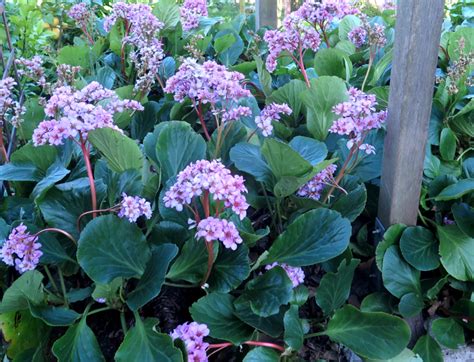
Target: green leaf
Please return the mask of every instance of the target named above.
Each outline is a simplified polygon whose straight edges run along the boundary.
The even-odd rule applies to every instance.
[[[356,176],[346,175],[339,184],[347,193],[347,194],[337,189],[334,195],[336,199],[331,206],[331,209],[339,212],[344,217],[348,219],[352,222],[365,210],[367,199],[367,191],[365,186]]]
[[[449,37],[448,50],[449,57],[454,61],[459,59],[461,55],[461,50],[459,45],[459,41],[463,38],[464,44],[463,54],[469,54],[474,48],[474,29],[468,26],[461,26],[453,33],[451,33]]]
[[[155,4],[154,3],[153,10],[153,14],[165,25],[161,31],[165,31],[174,29],[178,23],[180,19],[179,7],[177,3],[173,0],[161,0]]]
[[[261,347],[257,347],[253,349],[244,357],[243,362],[276,362],[280,361],[280,357],[278,353],[274,350],[270,348]]]
[[[326,48],[324,49],[320,49],[316,54],[314,60],[314,68],[319,76],[335,76],[343,79],[344,80],[349,80],[351,76],[352,72],[352,63],[347,54],[343,51],[338,49],[332,48]]]
[[[284,320],[284,325],[285,329],[284,336],[285,343],[290,346],[294,350],[298,350],[302,347],[304,339],[304,333],[308,332],[309,327],[306,321],[299,318],[298,306],[292,305],[289,310],[285,313]]]
[[[405,348],[409,341],[410,337],[410,328],[402,319],[380,312],[362,312],[350,305],[346,306],[338,310],[329,322],[325,333],[333,340],[346,346],[363,357],[375,359],[387,359],[395,357]]]
[[[307,161],[314,166],[325,160],[328,151],[326,145],[322,142],[313,139],[308,137],[300,136],[296,136],[290,141],[289,146],[294,150]]]
[[[77,46],[73,46],[69,45],[61,48],[59,51],[57,58],[57,62],[60,64],[66,64],[74,66],[80,66],[82,71],[89,69],[94,63],[96,59],[96,57],[91,50],[88,45]]]
[[[214,48],[217,53],[221,53],[231,47],[236,40],[236,39],[233,33],[229,33],[222,36],[214,39]]]
[[[423,362],[443,362],[444,360],[442,351],[440,347],[436,341],[429,335],[425,335],[420,337],[413,348],[413,352],[417,353],[423,360]]]
[[[369,359],[365,361],[367,362],[424,362],[421,358],[408,348],[405,348],[401,353],[394,357],[389,359]]]
[[[356,259],[353,259],[348,262],[344,259],[340,264],[336,273],[329,272],[324,275],[321,280],[319,286],[316,290],[316,302],[322,309],[325,315],[328,315],[343,305],[348,298],[350,291],[355,269],[359,264],[360,260]]]
[[[446,160],[454,160],[454,158],[456,151],[456,137],[454,133],[451,129],[447,128],[445,128],[441,131],[440,140],[440,153],[443,159]]]
[[[34,165],[40,170],[45,173],[48,169],[56,160],[58,153],[56,148],[52,146],[47,145],[35,147],[32,143],[27,143],[27,144],[15,151],[11,156],[10,161],[14,163],[25,164],[29,163]]]
[[[394,244],[398,243],[399,240],[403,232],[407,226],[403,224],[394,224],[389,227],[386,231],[383,236],[383,240],[377,245],[376,252],[376,263],[379,270],[382,271],[383,264],[383,260],[385,253],[388,248]]]
[[[181,351],[174,346],[172,338],[166,334],[157,332],[155,327],[160,321],[154,318],[148,318],[143,321],[138,317],[135,318],[135,326],[129,330],[115,355],[115,361],[119,362],[138,361],[183,362],[183,357]]]
[[[238,170],[245,172],[253,176],[257,181],[270,183],[272,179],[272,172],[268,165],[264,159],[260,149],[258,146],[247,143],[239,143],[230,150],[230,158]]]
[[[421,295],[411,292],[402,296],[398,307],[400,313],[404,318],[408,318],[413,317],[421,313],[421,312],[424,307],[423,299]]]
[[[270,74],[266,69],[264,63],[260,57],[254,57],[257,67],[258,78],[260,82],[263,92],[267,98],[268,97],[272,94],[273,91],[272,86],[272,78]]]
[[[16,312],[21,310],[28,309],[30,303],[34,305],[42,303],[45,298],[42,281],[43,275],[38,271],[32,270],[24,273],[16,280],[13,283],[4,293],[0,306],[0,313]]]
[[[348,40],[348,33],[354,29],[355,28],[361,25],[361,21],[357,16],[353,15],[346,15],[340,22],[338,27],[338,31],[339,39],[342,40]]]
[[[40,319],[46,324],[50,326],[68,326],[73,324],[81,315],[73,310],[64,307],[46,306],[36,306],[30,303],[30,308],[31,314],[35,317]]]
[[[88,134],[88,139],[91,143],[106,159],[110,168],[114,171],[118,173],[133,169],[141,170],[143,163],[143,156],[136,142],[116,130],[109,128],[102,128],[90,131]]]
[[[387,68],[391,63],[393,58],[393,49],[391,49],[387,51],[386,52],[382,58],[375,64],[373,74],[369,83],[369,85],[374,86],[376,86],[378,81],[382,76]]]
[[[206,155],[206,143],[203,138],[194,131],[188,123],[180,121],[171,121],[165,123],[158,137],[156,145],[156,154],[159,161],[163,177],[165,181],[174,176],[175,176],[189,164],[198,160],[204,159]]]
[[[434,199],[436,201],[446,201],[460,198],[465,195],[474,192],[474,178],[469,178],[467,179],[463,179],[453,184],[448,186],[441,191]]]
[[[441,262],[442,264],[449,274],[459,280],[466,281],[474,281],[474,238],[471,238],[465,234],[455,225],[449,225],[447,226],[438,226],[437,230],[440,241],[440,247],[439,251],[441,256]]]
[[[232,35],[233,39],[232,43],[230,43],[230,38],[226,39],[220,46],[222,46],[222,50],[217,52],[218,53],[217,57],[221,64],[223,64],[228,67],[229,67],[236,63],[241,55],[244,51],[245,47],[244,43],[242,39],[236,31],[232,29],[223,29],[216,34],[214,38],[216,41],[222,37],[227,37],[228,35]]]
[[[283,333],[284,327],[283,322],[284,314],[287,308],[286,306],[282,306],[277,314],[267,317],[263,317],[259,316],[253,312],[249,302],[244,302],[239,303],[235,302],[234,305],[234,313],[236,317],[247,324],[272,337],[277,338]]]
[[[199,323],[206,323],[210,331],[210,336],[219,339],[227,340],[237,345],[250,339],[254,329],[246,325],[235,316],[233,303],[234,299],[231,295],[220,293],[212,293],[196,301],[190,308],[190,312],[193,319]]]
[[[39,104],[39,98],[29,96],[26,100],[24,104],[26,109],[26,113],[22,117],[22,121],[18,129],[18,134],[21,139],[25,140],[29,140],[32,136],[34,131],[37,127],[41,121],[45,119],[44,107]]]
[[[432,322],[431,327],[431,332],[435,340],[442,345],[448,348],[452,349],[456,349],[465,344],[464,330],[461,325],[456,322],[453,318],[438,318]]]
[[[474,209],[467,204],[462,203],[460,204],[456,204],[452,206],[452,212],[456,223],[460,230],[464,232],[468,237],[474,238]]]
[[[69,327],[65,334],[53,343],[52,350],[54,355],[58,360],[58,362],[86,362],[105,361],[105,360],[93,331],[87,326],[85,317],[79,323]]]
[[[135,311],[143,306],[154,298],[160,293],[162,285],[165,280],[165,276],[169,265],[178,252],[177,246],[173,244],[162,244],[154,247],[152,254],[148,262],[144,272],[135,289],[127,295],[127,304],[133,312]]]
[[[237,287],[249,276],[250,270],[249,259],[248,255],[249,251],[246,245],[240,245],[236,251],[226,248],[221,243],[219,246],[219,252],[213,266],[211,274],[208,282],[210,291],[215,292],[220,292],[225,293],[230,291]]]
[[[312,171],[312,165],[306,160],[296,151],[287,144],[270,138],[266,138],[262,147],[261,151],[274,175],[279,179],[285,176],[302,176]]]
[[[233,146],[240,142],[244,142],[247,136],[247,131],[244,125],[240,122],[232,122],[224,124],[221,135],[222,134],[226,135],[220,140],[220,147],[217,154],[216,152],[217,138],[218,140],[219,130],[216,130],[212,133],[211,138],[207,145],[208,147],[208,154],[215,155],[227,166],[231,164],[229,153]]]
[[[284,103],[288,104],[292,111],[292,114],[288,117],[291,117],[295,123],[300,116],[300,112],[302,111],[302,101],[301,96],[302,92],[307,89],[306,84],[302,81],[297,79],[293,79],[284,85],[280,87],[276,90],[272,92],[270,97],[268,97],[267,102],[272,103],[282,104]]]
[[[409,227],[403,231],[400,241],[400,249],[403,256],[407,262],[420,271],[427,271],[436,269],[439,265],[438,244],[432,232],[424,227]]]
[[[376,292],[366,296],[362,301],[360,308],[361,311],[366,312],[379,312],[392,313],[392,308],[390,304],[390,294],[383,292]]]
[[[332,76],[324,76],[311,80],[311,87],[301,94],[302,101],[307,110],[307,127],[309,131],[317,140],[323,141],[327,138],[328,131],[337,116],[332,111],[333,106],[347,100],[347,90],[344,81],[340,78]]]
[[[100,216],[88,223],[82,232],[78,243],[77,258],[80,265],[92,280],[96,282],[106,284],[118,277],[139,277],[143,275],[147,262],[150,258],[150,252],[145,237],[136,224],[132,223],[125,219],[121,219],[113,215],[108,215],[104,216]]]
[[[256,314],[263,317],[267,317],[278,313],[281,305],[288,304],[292,296],[292,292],[293,286],[285,270],[280,267],[274,267],[263,274],[248,282],[243,293],[236,301],[237,304],[242,303],[249,302],[252,310]]]
[[[281,263],[286,263],[292,266],[305,266],[320,263],[333,258],[343,253],[348,246],[351,233],[351,226],[349,221],[341,217],[339,213],[335,211],[324,209],[315,209],[307,212],[299,217],[288,226],[287,230],[280,235],[274,242],[269,251],[268,257],[264,262],[270,264],[277,261]]]
[[[420,276],[420,272],[414,269],[407,263],[403,259],[397,246],[393,245],[388,248],[383,259],[383,263],[382,274],[384,285],[388,291],[396,297],[401,298],[403,295],[411,292],[421,294]]]

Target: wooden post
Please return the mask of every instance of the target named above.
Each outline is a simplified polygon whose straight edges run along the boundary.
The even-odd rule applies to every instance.
[[[398,0],[397,5],[397,16],[393,62],[391,75],[387,127],[385,142],[378,214],[381,222],[386,227],[395,223],[416,224],[423,171],[423,166],[432,101],[435,76],[443,15],[444,0]]]
[[[257,30],[262,27],[267,26],[272,28],[276,28],[278,23],[278,0],[256,0],[256,28]]]

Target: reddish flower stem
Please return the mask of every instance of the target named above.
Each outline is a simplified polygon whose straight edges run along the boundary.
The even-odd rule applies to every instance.
[[[354,154],[355,151],[358,150],[358,144],[354,144],[349,153],[340,171],[335,179],[334,184],[325,196],[322,203],[326,203],[329,198],[336,188],[339,183],[343,177],[351,159]]]
[[[61,234],[65,236],[70,239],[73,243],[77,245],[77,242],[72,235],[65,231],[61,229],[55,228],[45,228],[34,234],[34,236],[38,236],[43,233],[48,232],[56,232]]]
[[[3,127],[0,127],[0,150],[2,154],[3,155],[4,163],[9,163],[8,154],[6,150],[3,138]],[[2,121],[0,120],[0,122],[4,122]]]
[[[81,139],[80,145],[82,150],[84,159],[86,166],[88,176],[90,185],[91,194],[92,210],[95,210],[97,209],[97,199],[94,179],[93,172],[90,160],[90,155],[89,151],[86,146],[85,141]],[[93,214],[93,218],[97,217],[97,213],[94,211]]]
[[[259,346],[271,348],[275,349],[279,351],[284,352],[285,348],[279,345],[273,343],[267,342],[251,341],[247,341],[242,344],[244,344],[254,346]],[[210,349],[214,349],[218,348],[219,349],[229,347],[233,345],[233,344],[228,342],[226,343],[215,344],[211,344],[208,346],[208,350]]]
[[[308,78],[307,73],[305,69],[304,62],[304,54],[302,50],[301,43],[299,46],[299,60],[298,64],[300,68],[305,81],[308,88],[312,87]]]
[[[214,259],[213,242],[209,242],[205,241],[206,246],[208,253],[208,257],[207,270],[205,275],[201,283],[201,287],[205,285],[210,275],[213,265]],[[205,191],[201,200],[203,205],[205,216],[207,219],[210,215],[209,193],[209,192],[210,191]]]
[[[202,106],[200,102],[199,101],[198,107],[196,110],[202,127],[207,140],[208,142],[211,138],[207,129],[207,127],[204,120],[202,112]]]
[[[117,210],[118,205],[113,206],[113,207],[105,209],[96,209],[84,212],[82,214],[81,213],[77,219],[76,224],[76,226],[79,233],[80,231],[80,221],[82,218],[83,217],[89,214],[107,212],[112,211],[112,212]]]
[[[94,41],[91,36],[87,30],[87,29],[84,25],[82,28],[83,32],[86,36],[91,46],[95,45],[94,44]]]

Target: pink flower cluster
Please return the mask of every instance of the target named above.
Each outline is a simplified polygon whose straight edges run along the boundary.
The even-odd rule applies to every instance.
[[[291,115],[292,111],[289,106],[285,103],[281,104],[272,103],[264,107],[264,109],[260,112],[260,116],[255,118],[255,122],[258,128],[262,129],[262,136],[267,137],[271,135],[273,130],[272,121],[279,121],[281,118],[281,114]]]
[[[13,78],[9,77],[6,78],[1,80],[0,81],[0,121],[4,116],[8,110],[14,103],[12,96],[12,92],[14,87],[16,83]]]
[[[204,337],[208,336],[210,332],[206,324],[201,324],[194,322],[189,323],[187,322],[183,324],[176,327],[170,334],[173,340],[177,339],[181,339],[185,344],[188,355],[188,362],[207,362],[208,360],[206,353],[206,349],[208,348],[209,344],[203,341]]]
[[[224,206],[233,210],[242,220],[246,215],[246,211],[249,206],[244,195],[242,194],[248,192],[244,184],[244,178],[238,175],[233,176],[229,170],[218,160],[209,161],[205,160],[201,160],[187,166],[185,169],[178,174],[176,183],[166,192],[164,197],[165,207],[174,208],[178,211],[182,211],[184,206],[192,203],[193,198],[201,196],[204,193],[211,193],[214,201],[224,201]]]
[[[207,103],[214,105],[219,102],[223,103],[230,100],[237,100],[251,95],[250,91],[243,88],[240,82],[245,78],[241,73],[227,70],[225,66],[220,65],[213,61],[206,61],[201,65],[194,59],[190,58],[186,58],[175,75],[168,79],[164,92],[173,93],[175,100],[181,102],[187,97],[191,99],[194,103],[200,102],[204,104]]]
[[[113,5],[112,12],[104,21],[104,29],[109,32],[112,27],[119,19],[123,20],[125,28],[125,36],[123,39],[123,46],[127,44],[135,48],[130,54],[130,60],[134,64],[137,71],[137,80],[135,84],[135,90],[143,92],[149,91],[151,87],[154,83],[162,60],[164,55],[162,42],[158,38],[160,29],[165,25],[153,14],[150,6],[143,4],[127,4],[123,2],[118,2]]]
[[[217,241],[221,241],[225,247],[235,251],[240,243],[243,241],[234,223],[225,219],[221,219],[212,217],[209,217],[202,220],[198,223],[197,228],[196,238],[203,238],[207,242]]]
[[[81,68],[80,66],[73,66],[66,64],[59,64],[57,67],[56,71],[57,75],[57,80],[54,86],[57,87],[68,86],[73,85],[76,75],[80,72]]]
[[[367,41],[367,31],[362,27],[357,27],[353,29],[348,33],[348,39],[358,48],[362,47]]]
[[[234,121],[238,120],[242,117],[247,117],[252,115],[252,112],[250,108],[245,106],[238,106],[235,108],[233,108],[228,111],[224,111],[222,115],[222,120],[223,122]]]
[[[348,90],[349,97],[349,101],[338,104],[333,107],[333,112],[341,117],[332,124],[329,130],[330,132],[350,137],[346,147],[351,148],[355,145],[368,154],[375,153],[375,148],[371,145],[362,143],[368,131],[375,129],[381,128],[387,117],[387,111],[376,112],[375,107],[377,104],[375,95],[371,94],[367,94],[353,87]]]
[[[303,269],[299,267],[293,267],[283,263],[281,264],[280,264],[276,262],[265,266],[265,270],[269,270],[277,266],[278,266],[284,269],[292,283],[294,288],[303,283],[304,282],[305,276]]]
[[[332,184],[334,179],[333,175],[336,170],[337,166],[333,164],[331,164],[324,169],[318,173],[308,182],[304,185],[297,191],[297,195],[303,197],[312,199],[318,201],[321,197],[322,192],[326,186]]]
[[[148,219],[150,219],[152,215],[151,204],[143,198],[136,196],[128,196],[125,192],[122,195],[122,200],[120,203],[120,209],[117,215],[122,218],[127,218],[131,223],[136,222],[139,217],[143,215]]]
[[[353,5],[354,1],[348,0],[307,0],[297,11],[298,15],[310,23],[319,26],[323,28],[328,25],[336,19],[341,19],[347,15],[355,15],[361,12]]]
[[[13,266],[21,273],[35,269],[38,263],[40,258],[43,254],[40,249],[42,245],[36,241],[38,241],[38,237],[27,232],[27,227],[22,223],[11,231],[7,239],[0,250],[0,257],[5,264]]]
[[[184,31],[188,31],[198,27],[199,25],[199,21],[200,17],[206,17],[208,14],[206,0],[185,0],[180,10],[181,20]]]
[[[89,9],[86,3],[85,2],[81,2],[72,6],[68,12],[68,16],[76,22],[80,28],[87,28],[93,14]]]
[[[119,130],[113,121],[114,114],[122,112],[126,109],[133,110],[143,110],[141,104],[133,100],[120,100],[115,92],[104,88],[99,83],[94,81],[89,84],[81,90],[76,90],[69,86],[65,86],[56,88],[45,106],[45,114],[50,118],[41,122],[35,130],[33,134],[33,142],[35,146],[48,144],[53,145],[62,145],[65,139],[78,137],[82,140],[86,140],[88,132],[94,129],[103,128],[107,127]]]
[[[298,12],[293,12],[286,17],[283,23],[283,27],[278,30],[269,30],[265,32],[264,39],[268,45],[268,49],[269,53],[266,60],[266,67],[269,72],[273,72],[276,68],[277,63],[277,59],[284,51],[290,54],[297,63],[302,60],[302,56],[305,50],[310,49],[314,51],[317,51],[320,45],[320,36],[317,30],[308,23],[306,19],[301,17]],[[299,56],[300,60],[296,60]]]
[[[21,58],[15,60],[16,64],[20,66],[18,70],[18,75],[27,77],[33,80],[39,84],[43,88],[46,84],[46,80],[43,65],[43,61],[41,57],[36,54],[33,58],[29,59]]]

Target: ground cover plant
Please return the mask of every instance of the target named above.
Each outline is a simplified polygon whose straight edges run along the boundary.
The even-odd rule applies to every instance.
[[[383,9],[343,0],[306,1],[285,16],[279,29],[255,29],[255,15],[226,16],[226,4],[208,4],[202,0],[160,0],[149,5],[124,2],[37,2],[17,0],[6,4],[0,35],[2,41],[0,95],[0,285],[2,290],[0,308],[1,354],[6,361],[291,361],[348,360],[356,355],[367,361],[443,361],[442,349],[455,349],[472,340],[474,309],[474,120],[472,92],[474,3],[466,0],[448,7],[442,34],[419,213],[419,226],[392,225],[382,236],[375,227],[394,38],[395,6],[387,2]]]

